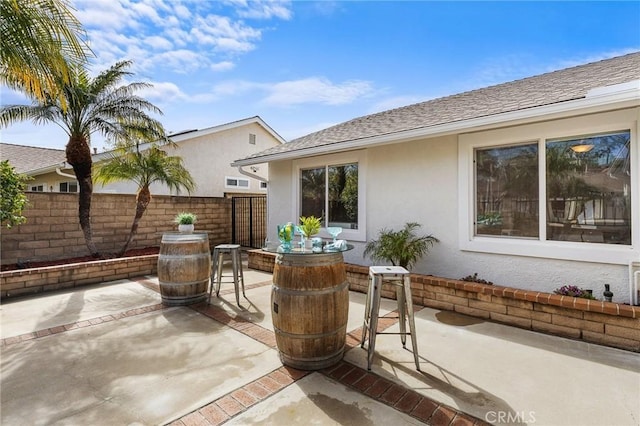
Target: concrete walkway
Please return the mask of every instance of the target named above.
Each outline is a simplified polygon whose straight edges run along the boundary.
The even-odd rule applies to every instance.
[[[162,307],[155,277],[145,277],[132,281],[118,281],[73,291],[52,293],[2,303],[0,310],[2,347],[0,417],[1,425],[184,425],[231,424],[300,425],[503,424],[574,425],[639,425],[640,417],[640,357],[635,353],[529,332],[452,313],[423,308],[415,312],[422,372],[416,371],[411,351],[403,349],[398,336],[378,335],[372,372],[366,371],[366,352],[358,346],[364,307],[364,294],[350,293],[348,350],[342,362],[325,370],[310,373],[283,367],[276,349],[270,310],[270,274],[245,269],[247,297],[238,308],[230,284],[224,287],[219,299],[189,307]],[[380,316],[395,310],[395,301],[384,300]],[[390,331],[397,331],[397,320],[387,318],[380,323]]]

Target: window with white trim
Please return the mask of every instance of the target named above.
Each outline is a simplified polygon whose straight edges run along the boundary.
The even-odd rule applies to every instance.
[[[619,264],[626,264],[640,254],[640,204],[639,200],[640,170],[638,159],[637,131],[633,113],[605,113],[596,118],[586,117],[469,134],[459,135],[459,248],[468,251]],[[622,117],[632,117],[628,122]]]
[[[364,184],[363,173],[365,166],[365,154],[361,152],[341,155],[331,155],[326,157],[300,160],[295,163],[297,202],[296,217],[313,215],[321,218],[323,227],[333,226],[342,227],[344,232],[338,238],[364,241],[366,233],[366,225],[364,221],[364,192]]]
[[[545,164],[546,186],[544,197],[546,204],[546,240],[631,245],[631,230],[630,131],[625,131],[545,141]],[[526,144],[475,149],[475,202],[476,208],[475,235],[540,238],[538,209],[539,203],[538,142]]]
[[[244,189],[248,189],[249,187],[249,179],[236,177],[225,177],[225,187],[227,188]]]
[[[260,181],[260,189],[266,190],[268,185],[268,183],[263,181]]]
[[[71,181],[69,182],[60,182],[59,185],[59,192],[68,193],[74,193],[78,192],[78,183],[75,181]]]
[[[38,184],[40,185],[31,185],[30,187],[30,191],[35,192],[44,192],[44,185],[42,184]]]
[[[631,245],[631,189],[630,130],[618,132],[566,139],[546,141],[546,172],[547,240]]]

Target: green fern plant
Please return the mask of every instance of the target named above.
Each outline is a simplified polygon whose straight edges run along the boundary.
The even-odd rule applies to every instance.
[[[404,228],[398,231],[389,230],[385,228],[379,231],[378,238],[367,243],[364,250],[363,257],[369,256],[374,262],[381,261],[386,261],[395,266],[401,266],[408,270],[413,267],[418,260],[427,254],[434,243],[439,242],[437,238],[432,235],[420,236],[416,235],[416,231],[422,226],[415,222],[410,222],[405,224]]]

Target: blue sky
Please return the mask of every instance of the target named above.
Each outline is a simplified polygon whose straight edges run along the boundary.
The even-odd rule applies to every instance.
[[[86,31],[95,56],[90,67],[94,74],[125,58],[133,61],[134,80],[153,83],[154,87],[140,93],[163,110],[164,115],[159,117],[169,132],[210,127],[258,115],[287,140],[364,115],[640,50],[640,1],[539,2],[325,1],[258,1],[238,0],[220,1],[192,0],[71,0]],[[56,126],[37,126],[26,122],[1,130],[1,142],[63,149],[68,139]],[[3,87],[1,104],[26,103],[26,98]],[[97,134],[92,137],[92,145],[102,151],[104,140]]]

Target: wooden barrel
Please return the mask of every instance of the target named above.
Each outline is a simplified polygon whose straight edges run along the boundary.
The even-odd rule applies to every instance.
[[[161,296],[163,304],[171,306],[187,305],[200,302],[206,299],[210,277],[211,259],[208,235],[203,233],[184,234],[176,233],[163,234],[158,260],[157,272]]]
[[[273,276],[273,286],[271,295],[272,317],[277,344],[281,359],[284,364],[301,370],[315,370],[328,367],[340,361],[344,353],[349,302],[348,284],[342,253],[310,254],[279,254],[276,259]]]

